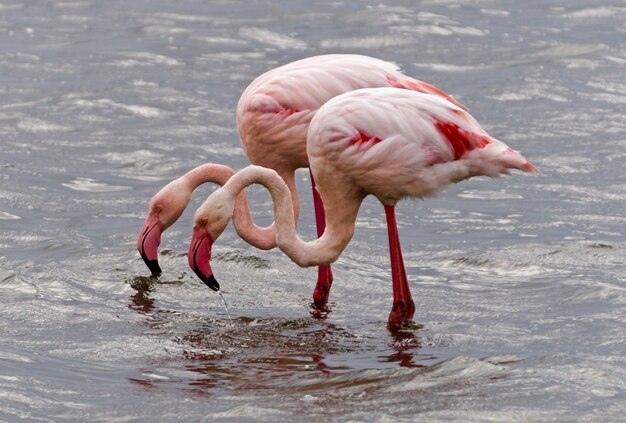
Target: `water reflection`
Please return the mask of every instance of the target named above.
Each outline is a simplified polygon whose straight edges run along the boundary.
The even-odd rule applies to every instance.
[[[157,277],[136,277],[130,284],[137,291],[130,299],[129,308],[143,315],[150,315],[149,326],[159,330],[157,336],[166,336],[181,347],[180,354],[140,370],[140,377],[130,377],[129,381],[150,390],[156,387],[174,386],[197,395],[210,395],[222,390],[250,391],[267,389],[300,388],[306,391],[355,386],[370,383],[379,378],[365,377],[360,370],[336,358],[342,356],[357,357],[364,354],[370,355],[373,348],[394,353],[377,356],[378,363],[394,363],[400,368],[424,368],[415,357],[423,344],[417,332],[422,326],[417,324],[394,332],[385,332],[389,338],[380,344],[378,337],[362,337],[339,325],[325,321],[328,313],[319,311],[310,318],[288,319],[239,316],[231,322],[159,310],[150,294],[159,282]],[[177,376],[163,376],[173,371]],[[180,369],[184,369],[184,374],[180,376]]]
[[[306,319],[287,320],[283,319],[263,319],[239,316],[232,324],[212,320],[209,325],[200,317],[195,323],[194,328],[183,334],[173,334],[173,340],[182,347],[182,355],[172,359],[174,367],[184,368],[188,374],[184,377],[168,378],[152,377],[164,367],[170,368],[170,360],[152,370],[143,369],[140,377],[129,378],[130,382],[152,388],[166,382],[185,385],[181,388],[197,393],[207,393],[215,389],[233,389],[246,391],[281,386],[297,379],[299,374],[308,373],[312,378],[351,370],[343,365],[331,365],[326,362],[327,355],[341,351],[345,353],[358,349],[358,343],[351,334],[333,324],[321,324],[317,321]],[[137,286],[139,292],[132,297],[129,307],[143,314],[145,310],[154,311],[153,302],[145,295],[151,288],[144,286]],[[160,315],[167,316],[167,312],[156,312]]]
[[[426,367],[425,365],[415,362],[415,354],[422,346],[420,338],[416,336],[412,330],[400,330],[391,332],[392,339],[389,346],[394,352],[393,354],[379,357],[383,362],[396,363],[401,367],[412,368],[419,368]],[[422,325],[415,325],[416,328],[422,328]]]
[[[316,305],[314,302],[311,302],[310,305],[309,313],[312,318],[318,321],[325,321],[328,317],[332,310],[328,304],[321,306]]]
[[[344,400],[355,395],[379,394],[393,402],[397,393],[456,390],[473,386],[480,380],[498,380],[506,371],[498,357],[479,359],[459,357],[443,361],[431,353],[422,352],[426,345],[433,346],[433,341],[422,336],[422,324],[411,322],[400,330],[388,331],[381,320],[369,326],[366,322],[354,329],[327,320],[323,313],[305,318],[238,316],[230,323],[225,319],[215,319],[191,312],[169,310],[156,306],[152,294],[159,284],[168,283],[153,277],[136,277],[130,284],[137,292],[130,297],[129,308],[147,317],[147,323],[158,344],[174,343],[165,357],[146,362],[128,379],[129,383],[150,391],[180,391],[192,397],[205,398],[221,398],[226,395],[244,398],[249,395],[268,395],[282,404],[283,398],[290,395],[306,395],[313,403],[331,407],[340,407]]]
[[[131,296],[131,303],[127,306],[131,309],[141,314],[149,314],[154,308],[154,299],[149,296],[150,293],[158,280],[158,276],[154,276],[146,277],[140,276],[134,278],[130,283],[131,287],[136,290],[135,294]]]

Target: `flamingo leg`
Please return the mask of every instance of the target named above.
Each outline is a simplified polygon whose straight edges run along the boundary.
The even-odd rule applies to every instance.
[[[411,320],[414,314],[415,308],[408,283],[405,267],[403,261],[399,236],[397,228],[395,212],[395,206],[384,205],[387,221],[391,263],[393,298],[393,305],[388,320],[390,329],[399,329],[407,320]]]
[[[314,304],[319,308],[325,308],[327,304],[333,279],[331,265],[320,265],[318,268],[318,278],[313,295]],[[310,172],[313,196],[314,207],[318,238],[322,236],[326,226],[324,209],[322,201],[318,191],[317,191],[314,179],[312,173]]]

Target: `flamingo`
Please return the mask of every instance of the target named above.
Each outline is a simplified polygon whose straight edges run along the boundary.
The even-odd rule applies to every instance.
[[[412,319],[415,309],[408,283],[395,218],[395,205],[400,199],[431,196],[450,183],[481,175],[496,177],[512,168],[534,173],[539,171],[520,154],[486,133],[472,116],[453,103],[439,96],[392,88],[372,88],[353,91],[335,97],[321,107],[310,123],[307,144],[310,168],[325,209],[327,225],[323,234],[316,241],[304,242],[297,236],[289,188],[277,172],[257,166],[250,166],[238,172],[208,198],[195,213],[193,233],[188,256],[190,266],[201,280],[215,290],[220,289],[210,266],[212,245],[226,227],[232,214],[236,196],[247,186],[254,183],[262,184],[270,191],[273,203],[277,245],[292,261],[303,267],[329,264],[336,260],[352,238],[358,211],[366,195],[375,195],[384,206],[387,219],[391,264],[393,303],[388,319],[389,327],[395,329]]]
[[[320,107],[330,99],[340,94],[360,88],[377,87],[394,87],[439,95],[464,108],[446,93],[431,85],[404,75],[395,64],[367,56],[335,54],[316,56],[293,62],[269,71],[255,79],[242,94],[238,104],[236,116],[238,129],[244,150],[251,163],[276,170],[290,189],[296,223],[299,215],[299,200],[295,185],[295,170],[309,167],[306,145],[306,135],[312,118]],[[226,166],[210,164],[200,166],[168,184],[151,199],[149,213],[137,240],[137,248],[146,264],[153,274],[161,274],[157,251],[160,244],[161,234],[179,218],[191,199],[192,191],[202,183],[211,182],[223,185],[234,172]],[[236,206],[240,218],[234,220],[236,230],[240,237],[257,248],[270,249],[276,246],[275,226],[259,227],[252,221],[244,193],[237,197]],[[330,265],[320,265],[316,287],[313,296],[314,304],[323,308],[327,303],[333,278]],[[318,238],[324,232],[325,220],[323,207],[311,175]]]

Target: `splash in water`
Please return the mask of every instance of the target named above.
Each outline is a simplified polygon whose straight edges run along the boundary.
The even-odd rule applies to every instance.
[[[226,311],[227,315],[229,319],[230,324],[234,323],[233,322],[227,306],[227,304],[223,295],[221,291],[218,290],[217,292],[219,295],[222,303]]]

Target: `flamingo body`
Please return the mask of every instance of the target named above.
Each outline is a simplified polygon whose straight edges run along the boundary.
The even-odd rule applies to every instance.
[[[375,196],[384,204],[394,204],[404,197],[421,197],[434,195],[445,185],[476,175],[497,176],[508,168],[519,168],[527,161],[503,143],[489,136],[468,113],[441,97],[388,88],[364,89],[332,99],[320,109],[310,124],[308,143],[308,151],[311,169],[323,198],[325,189],[339,185],[350,191],[364,192]],[[330,184],[331,180],[343,180],[342,184]],[[322,178],[329,179],[327,184],[320,182]]]
[[[299,168],[310,167],[307,152],[307,134],[311,120],[321,106],[334,97],[353,90],[370,87],[395,87],[438,95],[458,105],[448,94],[431,85],[404,75],[395,64],[367,56],[335,54],[310,57],[275,68],[256,78],[241,95],[237,108],[237,126],[243,148],[251,163],[276,170],[290,189],[296,222],[299,214],[299,200],[295,185],[295,171]],[[160,243],[161,233],[176,221],[188,204],[192,192],[200,183],[211,182],[223,184],[232,171],[213,168],[210,163],[197,168],[165,187],[152,199],[150,213],[138,238],[137,249],[154,275],[160,273],[157,257],[157,249]],[[238,234],[246,241],[258,248],[269,249],[276,246],[276,234],[273,226],[262,228],[253,224],[244,194],[242,192],[237,201],[234,222]],[[324,307],[328,300],[328,294],[333,278],[330,266],[321,266],[313,299],[318,306]],[[323,233],[325,224],[324,209],[314,188],[314,200],[318,233]]]
[[[224,229],[232,212],[235,196],[248,185],[259,182],[269,189],[273,199],[278,247],[298,265],[305,267],[333,263],[352,239],[358,210],[366,195],[374,195],[384,204],[388,223],[394,302],[389,319],[390,326],[395,327],[412,318],[415,309],[408,284],[395,222],[394,206],[401,198],[432,196],[448,184],[479,175],[495,177],[513,168],[533,172],[538,171],[525,158],[485,132],[469,114],[452,102],[438,96],[393,88],[373,88],[353,91],[337,96],[322,106],[310,123],[307,138],[309,165],[325,208],[327,228],[317,241],[305,242],[296,235],[293,211],[286,185],[277,174],[261,167],[249,167],[239,172],[204,202],[194,216],[194,230],[189,253],[189,263],[198,276],[206,282],[215,280],[209,264],[211,246]]]
[[[386,87],[404,88],[421,92],[436,94],[455,102],[450,96],[433,86],[404,75],[395,64],[367,56],[337,54],[310,57],[271,70],[255,79],[242,94],[237,109],[237,124],[244,149],[253,164],[275,169],[279,172],[292,172],[297,168],[309,167],[306,145],[308,127],[317,110],[329,100],[341,94],[363,88]]]

